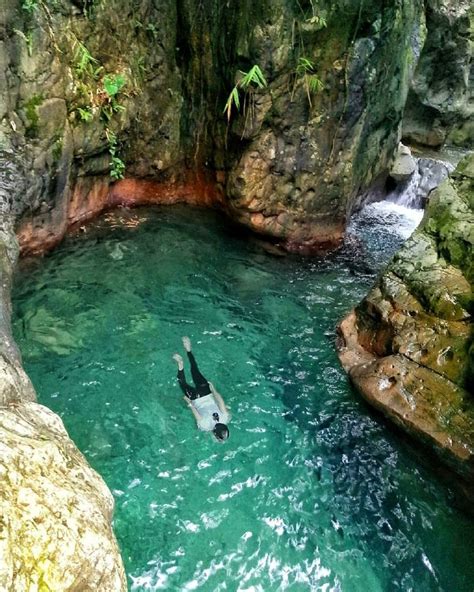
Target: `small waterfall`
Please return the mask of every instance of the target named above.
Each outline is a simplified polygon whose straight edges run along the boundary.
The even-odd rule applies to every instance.
[[[408,208],[418,209],[424,208],[430,192],[443,182],[454,169],[454,165],[445,161],[431,158],[421,157],[417,158],[413,157],[415,165],[414,171],[408,179],[398,182],[395,187],[390,190],[386,198],[389,201]]]
[[[364,248],[359,257],[363,259],[365,267],[369,269],[380,269],[420,224],[429,195],[435,189],[448,177],[464,154],[463,152],[452,151],[441,154],[424,154],[415,158],[408,147],[400,145],[398,154],[385,187],[364,195],[365,203],[351,218],[348,228],[348,236],[346,240],[349,250],[354,249],[354,243]]]
[[[352,216],[348,229],[349,240],[361,241],[364,247],[364,259],[368,268],[380,268],[415,230],[422,220],[425,206],[431,192],[442,183],[455,168],[455,154],[448,160],[427,156],[413,157],[409,148],[400,144],[399,153],[383,191],[366,195],[366,204]]]

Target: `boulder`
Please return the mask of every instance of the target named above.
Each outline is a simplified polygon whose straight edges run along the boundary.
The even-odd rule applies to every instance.
[[[397,182],[407,181],[413,174],[417,168],[417,163],[411,154],[411,150],[406,146],[399,144],[398,150],[393,164],[390,170],[390,176]]]
[[[16,400],[0,407],[0,478],[3,485],[0,492],[0,589],[7,591],[48,590],[63,591],[70,590],[116,592],[127,590],[125,576],[117,544],[111,529],[113,498],[102,479],[91,468],[70,439],[59,417],[43,406],[31,401]]]
[[[352,381],[364,398],[409,434],[434,450],[445,463],[470,485],[470,494],[474,496],[474,398],[472,387],[474,377],[473,348],[474,216],[474,181],[473,177],[474,155],[470,155],[460,163],[455,172],[432,193],[421,225],[395,256],[369,294],[340,325],[339,356]]]

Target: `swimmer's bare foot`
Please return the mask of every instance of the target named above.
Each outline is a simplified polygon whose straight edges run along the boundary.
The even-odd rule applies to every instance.
[[[191,350],[191,341],[189,337],[185,336],[182,339],[183,344],[184,348],[187,352],[190,352]]]
[[[184,365],[182,356],[177,353],[176,352],[173,356],[173,358],[176,362],[178,366],[178,370],[182,370],[184,369]]]

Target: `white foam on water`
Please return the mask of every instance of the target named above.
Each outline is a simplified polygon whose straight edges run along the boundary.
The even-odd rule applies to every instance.
[[[406,240],[418,226],[423,218],[424,210],[411,208],[391,201],[381,201],[364,206],[360,212],[354,218],[354,222],[357,226],[361,223],[373,226],[381,226],[386,227],[387,232],[394,233]]]
[[[375,209],[389,218],[398,217],[398,223],[394,230],[404,238],[408,238],[418,226],[423,218],[424,210],[411,208],[398,203],[388,202],[380,202],[373,205]]]

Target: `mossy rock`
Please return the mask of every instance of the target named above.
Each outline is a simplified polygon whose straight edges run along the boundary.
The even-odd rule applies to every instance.
[[[466,177],[474,180],[474,153],[471,153],[464,158],[458,165],[455,172],[452,174],[453,178]]]
[[[26,101],[23,107],[23,110],[26,117],[26,132],[28,137],[33,138],[37,137],[38,130],[39,116],[37,108],[41,105],[44,100],[44,95],[34,95],[27,101]]]
[[[473,303],[473,254],[474,237],[473,196],[474,156],[469,156],[458,167],[455,173],[432,194],[422,224],[397,254],[370,293],[341,324],[342,341],[340,345],[341,360],[356,386],[367,400],[407,432],[436,451],[440,458],[470,483],[474,483],[474,398],[471,393],[474,380]]]

